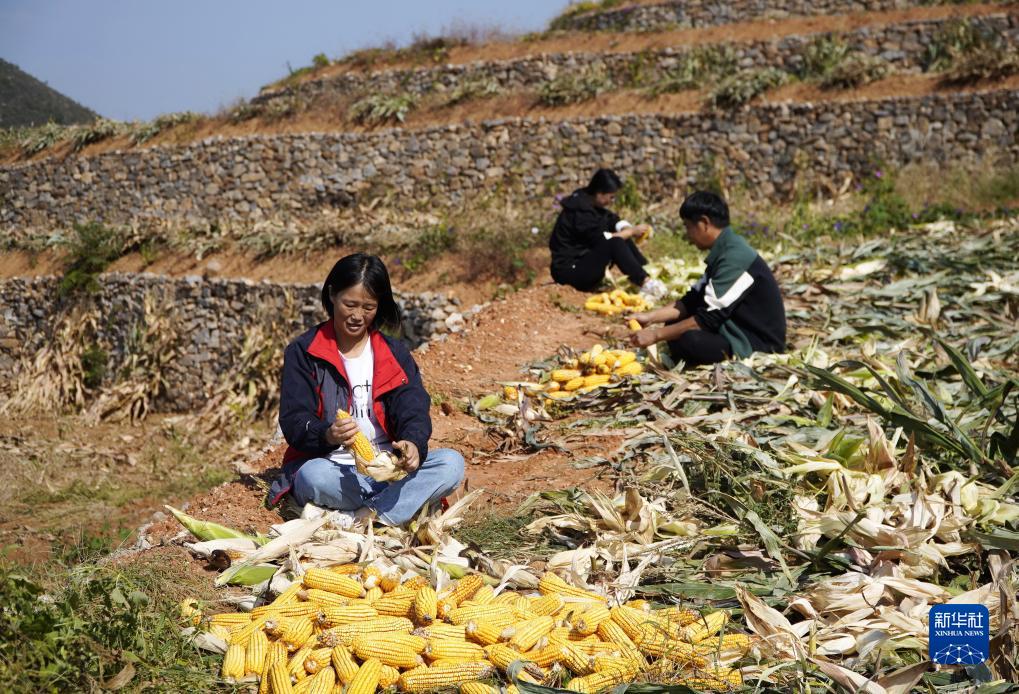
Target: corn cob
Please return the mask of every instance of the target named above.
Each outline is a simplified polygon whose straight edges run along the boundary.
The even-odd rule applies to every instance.
[[[301,595],[303,601],[316,605],[320,608],[338,608],[347,606],[352,599],[331,592],[318,589],[304,589]]]
[[[361,580],[363,587],[367,590],[378,586],[383,575],[381,570],[375,565],[367,565],[361,572]]]
[[[264,615],[231,632],[230,643],[246,644],[254,632],[262,630],[264,626],[269,619],[269,615]]]
[[[624,681],[631,680],[638,675],[645,662],[643,659],[635,660],[620,657],[604,656],[593,656],[593,667],[595,672],[619,672]]]
[[[430,586],[424,586],[417,591],[413,605],[414,621],[419,624],[429,624],[437,619],[437,596],[435,590]]]
[[[423,637],[427,639],[434,638],[448,638],[462,640],[466,640],[467,636],[467,629],[465,625],[458,626],[439,622],[435,622],[425,627],[419,627],[412,632],[414,635]]]
[[[513,617],[512,611],[507,605],[489,604],[476,606],[455,608],[450,610],[448,616],[448,620],[455,625],[464,625],[471,620],[484,619],[495,621],[502,619],[512,621]]]
[[[556,369],[551,372],[550,375],[551,380],[561,383],[566,383],[574,379],[582,376],[582,373],[576,369]]]
[[[409,634],[413,628],[413,624],[409,619],[398,617],[377,617],[356,623],[341,625],[330,629],[325,632],[334,635],[339,643],[349,646],[355,637],[366,634],[383,633],[402,633]]]
[[[314,645],[309,643],[292,654],[287,663],[287,669],[290,675],[294,677],[299,681],[305,679],[307,675],[305,667],[305,662],[312,652]]]
[[[282,642],[277,641],[268,643],[267,654],[259,672],[260,676],[258,694],[269,694],[270,684],[270,676],[269,671],[272,665],[280,662],[285,668],[287,661],[287,654],[285,646]]]
[[[352,652],[363,661],[371,659],[375,659],[384,664],[403,669],[412,668],[421,665],[423,661],[419,654],[424,650],[427,642],[423,639],[410,635],[389,635],[385,637],[378,635],[356,637],[351,647]]]
[[[381,587],[376,586],[366,590],[365,598],[364,599],[367,604],[372,604],[379,599],[381,599],[385,594]]]
[[[568,584],[556,574],[549,572],[545,572],[539,581],[538,590],[544,595],[554,593],[564,596],[582,598],[601,602],[605,602],[606,598],[590,591],[574,587]]]
[[[520,595],[519,593],[512,591],[503,591],[492,600],[492,604],[513,604]]]
[[[560,661],[561,657],[561,651],[557,645],[546,645],[546,646],[519,654],[520,659],[532,662],[542,668],[547,668]]]
[[[627,636],[635,643],[637,638],[641,635],[644,627],[649,625],[658,626],[658,623],[653,616],[645,612],[632,608],[623,606],[611,608],[610,613],[611,619],[620,626]]]
[[[227,626],[220,624],[218,625],[214,624],[210,624],[208,628],[209,633],[228,642],[230,641],[231,631]]]
[[[295,617],[291,618],[282,618],[277,622],[270,620],[265,621],[265,630],[284,642],[290,652],[295,651],[307,642],[312,635],[314,628],[311,619],[307,617]]]
[[[706,661],[691,644],[677,639],[662,631],[660,627],[649,625],[642,627],[641,631],[633,640],[638,649],[643,653],[660,658],[664,658],[696,667],[703,667]]]
[[[471,599],[484,584],[483,578],[481,574],[468,574],[459,580],[446,599],[457,605],[466,600]]]
[[[629,659],[636,659],[643,660],[643,655],[623,629],[611,618],[600,623],[597,632],[600,637],[606,642],[611,643],[617,646],[622,656]]]
[[[502,640],[506,627],[484,620],[473,620],[467,623],[465,631],[465,635],[482,646],[487,646]]]
[[[740,633],[735,633],[717,637],[709,638],[696,643],[698,653],[715,655],[719,659],[741,658],[749,652],[752,643],[748,635]]]
[[[337,645],[331,650],[330,655],[331,662],[339,681],[345,685],[349,684],[357,672],[358,666],[352,655],[346,647],[342,645]]]
[[[574,618],[572,622],[572,627],[574,632],[581,635],[586,636],[596,633],[598,626],[603,622],[611,618],[608,608],[603,604],[596,604],[588,608]]]
[[[738,670],[723,668],[718,668],[698,673],[695,676],[685,679],[684,684],[692,688],[700,689],[721,690],[728,690],[740,687],[743,683],[741,672]]]
[[[400,676],[400,671],[396,668],[383,664],[380,672],[379,687],[383,688],[383,689],[391,687],[398,683]]]
[[[460,659],[439,659],[430,662],[427,667],[432,668],[453,667],[459,665],[459,664],[484,662],[490,665],[492,664],[488,661],[480,661]]]
[[[541,616],[513,625],[513,632],[509,639],[509,646],[519,651],[530,650],[538,641],[542,637],[548,634],[555,626],[555,619],[550,616]]]
[[[469,682],[461,685],[460,688],[460,694],[500,694],[500,690],[496,687],[478,682]]]
[[[244,676],[246,660],[245,653],[245,645],[238,643],[232,643],[228,647],[223,660],[222,669],[222,677],[227,678],[240,678]]]
[[[256,674],[261,674],[268,654],[269,646],[269,641],[264,631],[256,630],[249,638],[245,646],[245,674],[253,673]]]
[[[603,385],[609,382],[610,378],[609,374],[597,374],[584,377],[582,387],[589,388]]]
[[[572,678],[565,688],[570,691],[578,692],[582,694],[591,694],[622,683],[617,673],[613,672],[607,672],[603,673],[594,673],[584,676]]]
[[[378,617],[378,613],[373,607],[366,604],[361,604],[357,605],[349,605],[342,607],[327,608],[323,611],[325,623],[329,626],[336,626],[354,623],[364,620]]]
[[[495,597],[494,588],[486,583],[480,587],[470,599],[476,604],[489,604],[493,602]]]
[[[643,371],[643,366],[638,362],[633,361],[623,366],[618,367],[613,370],[613,374],[619,376],[640,375]]]
[[[336,681],[336,672],[330,667],[324,667],[310,680],[310,684],[308,688],[308,694],[331,694]]]
[[[564,383],[562,387],[564,391],[569,392],[575,391],[584,386],[585,384],[585,380],[583,376],[578,376]]]
[[[728,613],[720,610],[703,617],[685,627],[681,633],[680,638],[691,643],[696,643],[716,634],[725,624],[728,620]]]
[[[291,683],[291,677],[288,671],[286,662],[277,662],[270,666],[268,673],[272,694],[293,694],[293,687]]]
[[[425,656],[431,661],[446,659],[473,661],[484,660],[486,657],[485,652],[481,646],[469,642],[450,639],[430,639],[425,649]]]
[[[561,595],[556,593],[550,593],[530,600],[530,611],[539,616],[554,616],[560,612],[565,604]]]
[[[362,573],[363,571],[362,567],[355,563],[349,563],[345,564],[339,564],[326,567],[326,569],[340,575],[354,576]]]
[[[293,686],[293,690],[294,694],[308,694],[312,683],[312,677],[306,677],[300,680],[295,684]]]
[[[420,588],[429,585],[429,581],[426,577],[419,575],[415,575],[402,583],[400,587],[411,592],[415,592]]]
[[[327,647],[325,648],[317,648],[313,649],[305,661],[305,669],[310,675],[318,672],[324,668],[329,667],[331,663],[331,656],[332,648]]]
[[[375,658],[370,658],[363,663],[354,677],[347,686],[346,690],[346,694],[374,694],[378,686],[381,676],[382,662]]]
[[[634,319],[630,319],[627,324],[630,331],[634,332],[638,331],[642,329],[641,325],[638,321]]]
[[[409,618],[413,616],[414,612],[415,593],[407,592],[398,595],[394,594],[390,594],[376,600],[372,603],[372,607],[376,610],[379,615]]]
[[[249,613],[221,613],[210,616],[209,621],[211,625],[222,625],[230,627],[237,626],[242,626],[248,624],[253,620]]]
[[[390,592],[397,588],[400,584],[400,574],[398,570],[394,569],[383,574],[380,579],[379,586],[384,592]]]
[[[559,645],[560,653],[560,662],[575,675],[585,675],[590,674],[593,670],[590,656],[572,643],[563,643]]]
[[[375,459],[377,452],[372,444],[363,433],[359,430],[348,447],[356,462],[358,467],[358,471],[363,473],[362,468]],[[336,419],[349,419],[352,415],[341,409],[336,412]]]
[[[426,668],[420,668],[402,673],[400,680],[400,688],[407,692],[420,692],[448,688],[455,685],[486,678],[493,673],[492,664],[485,662],[466,662],[454,665]],[[352,694],[364,694],[356,692]]]
[[[341,575],[327,569],[311,568],[306,571],[303,581],[306,587],[324,590],[349,598],[362,598],[365,594],[365,589],[357,580],[349,576]]]
[[[194,598],[184,598],[179,605],[180,615],[183,622],[193,626],[197,626],[201,623],[203,614],[199,606],[198,600]]]

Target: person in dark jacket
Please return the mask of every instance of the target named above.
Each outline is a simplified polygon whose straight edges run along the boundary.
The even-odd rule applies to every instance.
[[[350,513],[357,521],[375,514],[382,523],[396,526],[408,522],[426,504],[449,495],[458,488],[464,476],[464,459],[451,449],[428,449],[431,433],[430,398],[423,385],[419,369],[407,348],[399,341],[383,335],[378,327],[400,327],[400,311],[393,297],[388,272],[379,257],[359,253],[339,259],[323,284],[321,302],[330,319],[299,336],[284,350],[279,423],[288,445],[281,476],[270,489],[270,504],[276,505],[288,491],[299,505],[309,503]],[[395,452],[408,475],[399,481],[380,483],[357,472],[349,445],[360,430],[379,450]],[[349,412],[350,418],[337,419],[337,410]]]
[[[552,278],[556,283],[568,285],[582,291],[593,291],[603,281],[607,267],[615,264],[646,297],[653,300],[659,299],[666,294],[666,287],[659,281],[650,277],[643,267],[648,262],[636,245],[635,240],[644,237],[651,229],[646,225],[633,225],[608,209],[622,185],[620,178],[611,170],[599,169],[586,187],[577,190],[561,202],[562,209],[554,226],[550,240]]]
[[[631,335],[632,345],[643,347],[667,340],[673,359],[691,366],[715,363],[733,357],[745,358],[753,352],[781,352],[785,350],[786,322],[781,291],[768,265],[748,243],[731,229],[728,206],[720,196],[709,192],[695,192],[684,201],[680,210],[688,238],[699,249],[708,251],[706,274],[673,306],[631,315],[645,328]]]

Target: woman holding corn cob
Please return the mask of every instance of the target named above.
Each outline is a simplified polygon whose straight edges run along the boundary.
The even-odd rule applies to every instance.
[[[269,500],[275,505],[288,491],[299,505],[308,503],[353,514],[356,520],[375,514],[386,525],[400,525],[410,520],[423,506],[455,492],[463,478],[464,464],[461,454],[449,449],[427,449],[431,432],[430,401],[414,359],[401,342],[383,335],[378,326],[399,328],[400,311],[394,300],[387,270],[379,258],[361,253],[343,257],[333,268],[322,287],[322,304],[331,319],[302,334],[287,347],[284,356],[279,423],[288,445],[281,477],[273,484]]]
[[[668,292],[664,284],[648,275],[644,268],[647,261],[636,245],[636,241],[646,239],[652,231],[649,225],[632,225],[608,209],[622,185],[619,176],[611,170],[599,169],[585,188],[579,189],[561,202],[562,210],[558,217],[550,239],[551,261],[551,274],[556,283],[569,285],[581,291],[592,291],[600,285],[609,266],[614,265],[622,271],[647,299],[654,301],[663,297]]]

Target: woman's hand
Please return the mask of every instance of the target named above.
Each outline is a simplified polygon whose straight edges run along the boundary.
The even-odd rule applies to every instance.
[[[343,418],[335,421],[326,432],[325,438],[329,444],[334,446],[341,445],[348,447],[352,444],[354,438],[359,431],[358,423],[352,418]]]
[[[630,339],[631,345],[640,348],[644,348],[659,342],[658,328],[646,328],[631,334]]]
[[[397,465],[408,472],[413,472],[419,468],[420,464],[420,454],[416,445],[409,441],[397,441],[393,443],[394,450],[398,453],[398,458]]]
[[[633,238],[637,234],[638,227],[630,226],[617,231],[613,235],[616,237],[626,240]]]

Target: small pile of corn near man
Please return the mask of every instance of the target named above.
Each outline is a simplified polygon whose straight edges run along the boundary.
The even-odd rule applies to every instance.
[[[602,344],[597,344],[590,350],[562,362],[562,368],[554,369],[549,372],[547,378],[538,383],[521,382],[504,386],[503,394],[505,399],[512,401],[517,399],[518,389],[522,389],[525,395],[532,397],[544,397],[552,399],[567,399],[576,394],[583,394],[619,381],[628,376],[637,376],[643,372],[643,365],[637,361],[637,355],[634,351],[619,349],[606,349]]]
[[[523,661],[518,680],[535,683],[559,682],[569,673],[568,690],[590,694],[656,672],[696,688],[725,690],[742,684],[739,671],[719,666],[718,661],[731,662],[747,654],[751,642],[746,634],[719,635],[729,616],[721,610],[704,616],[695,611],[674,607],[652,611],[649,602],[636,600],[610,609],[606,597],[572,586],[553,573],[543,574],[536,594],[505,591],[497,595],[478,573],[467,575],[438,594],[422,575],[401,582],[399,572],[385,573],[374,566],[344,565],[310,569],[272,602],[248,612],[215,614],[205,618],[192,599],[182,605],[184,617],[195,625],[206,624],[209,632],[228,643],[222,666],[222,677],[235,680],[257,675],[260,694],[369,694],[396,686],[403,692],[424,692],[459,687],[462,694],[501,694],[499,687],[480,682],[501,675],[508,680],[511,662]],[[518,694],[516,685],[508,684],[505,694]]]
[[[605,292],[591,296],[585,302],[584,309],[608,316],[626,313],[642,312],[652,309],[651,305],[640,294],[632,294],[620,289],[616,289],[609,292]]]

